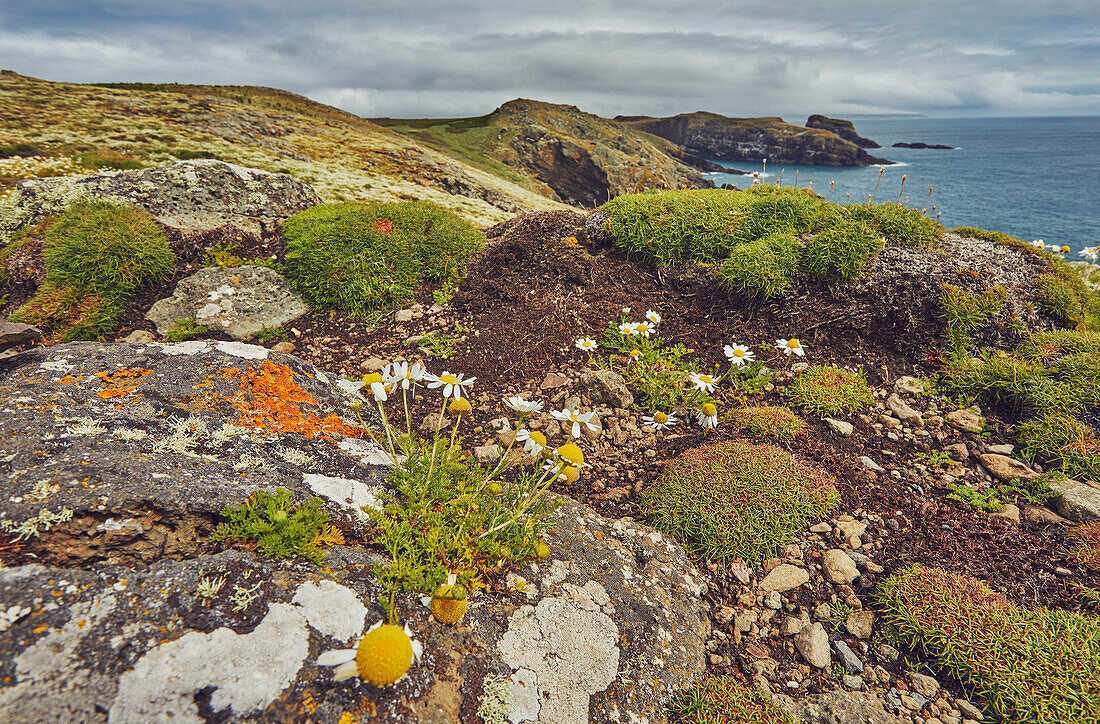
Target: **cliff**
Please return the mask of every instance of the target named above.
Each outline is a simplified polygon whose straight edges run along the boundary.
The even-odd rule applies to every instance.
[[[663,118],[640,116],[619,116],[615,119],[627,127],[657,135],[679,145],[690,153],[727,160],[760,162],[765,159],[779,163],[832,166],[865,166],[889,161],[871,156],[857,145],[826,130],[809,128],[786,123],[779,117],[747,118],[732,118],[702,111]]]
[[[486,117],[454,119],[371,119],[377,123],[404,134],[420,143],[461,158],[478,159],[493,166],[497,172],[536,179],[544,193],[567,203],[594,206],[618,195],[651,188],[697,188],[711,186],[698,169],[715,170],[712,165],[685,152],[669,141],[580,110],[574,106],[549,103],[526,99],[508,101]]]
[[[855,130],[852,122],[848,120],[833,118],[817,114],[813,114],[808,119],[805,127],[826,130],[863,148],[881,148],[880,144],[872,140],[859,135]]]

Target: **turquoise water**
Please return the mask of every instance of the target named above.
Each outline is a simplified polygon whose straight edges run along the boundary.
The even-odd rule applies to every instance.
[[[1071,246],[1067,260],[1082,260],[1077,253],[1084,247],[1100,244],[1100,117],[1075,118],[904,119],[854,121],[857,132],[882,144],[882,149],[867,149],[870,154],[897,162],[879,174],[880,167],[846,168],[767,164],[766,183],[777,183],[781,172],[783,186],[797,185],[803,188],[812,183],[812,189],[833,201],[864,201],[873,193],[877,202],[897,201],[903,174],[907,176],[900,200],[920,209],[933,186],[928,206],[948,228],[965,225],[1001,231],[1026,240],[1043,239],[1046,243]],[[896,141],[951,145],[955,150],[921,150],[890,147]],[[717,173],[708,176],[718,185],[730,183],[743,188],[751,182],[747,177]],[[727,167],[760,172],[761,164],[717,161]]]

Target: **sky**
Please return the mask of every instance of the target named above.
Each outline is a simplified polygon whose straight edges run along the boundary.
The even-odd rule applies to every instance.
[[[733,116],[777,115],[801,123],[810,112],[849,118],[879,114],[921,114],[933,117],[1100,115],[1100,0],[752,0],[591,0],[584,2],[509,0],[403,0],[0,0],[0,67],[47,80],[74,82],[132,81],[271,86],[293,91],[366,117],[454,117],[483,115],[516,96],[569,104],[600,115],[667,115],[702,109]]]

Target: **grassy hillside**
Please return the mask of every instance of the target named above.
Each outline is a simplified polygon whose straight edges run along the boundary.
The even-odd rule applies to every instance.
[[[482,117],[450,119],[372,119],[377,123],[463,161],[559,199],[591,206],[602,203],[610,197],[651,188],[678,188],[708,186],[698,170],[678,159],[682,155],[676,145],[666,140],[579,110],[572,106],[516,98]]]
[[[325,200],[363,199],[380,201],[431,200],[482,226],[498,222],[524,210],[562,208],[559,203],[535,191],[535,185],[512,173],[505,179],[484,164],[474,165],[441,153],[356,116],[285,91],[261,87],[128,84],[83,85],[34,79],[5,70],[0,77],[0,185],[10,188],[20,177],[78,172],[96,168],[130,168],[163,163],[182,158],[214,158],[274,172],[287,173],[313,185]],[[41,174],[43,162],[33,163],[22,157],[44,156],[53,164]]]

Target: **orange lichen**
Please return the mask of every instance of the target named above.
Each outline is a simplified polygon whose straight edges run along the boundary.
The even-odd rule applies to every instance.
[[[80,382],[81,378],[70,375],[66,375],[66,376],[57,380],[57,383],[64,385]]]
[[[311,437],[339,435],[345,437],[362,437],[367,435],[366,430],[348,425],[333,413],[320,417],[313,413],[302,410],[301,405],[317,406],[316,400],[294,381],[294,372],[285,365],[265,361],[261,367],[242,370],[235,368],[225,368],[218,371],[223,378],[239,380],[239,392],[228,401],[240,412],[241,416],[237,424],[244,427],[261,428],[279,432],[292,432]]]
[[[109,373],[105,371],[97,373],[95,377],[100,378],[106,387],[96,392],[97,396],[107,399],[124,396],[133,391],[146,375],[152,371],[139,368],[123,368],[113,373]]]

